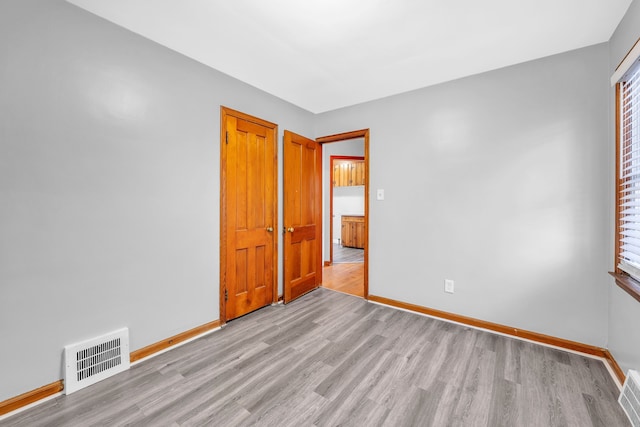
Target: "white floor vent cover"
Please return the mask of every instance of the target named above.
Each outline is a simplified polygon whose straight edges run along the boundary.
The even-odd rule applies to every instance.
[[[629,370],[621,393],[618,400],[620,404],[623,408],[632,424],[635,427],[640,427],[640,376],[638,372],[639,371]]]
[[[64,388],[65,394],[69,394],[130,368],[129,351],[129,337],[128,328],[124,328],[105,335],[71,345],[65,347],[64,353],[65,367],[65,375]]]

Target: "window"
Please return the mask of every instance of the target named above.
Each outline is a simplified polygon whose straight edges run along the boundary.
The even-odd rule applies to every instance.
[[[640,39],[620,65],[610,80],[612,85],[616,85],[616,164],[617,168],[616,183],[617,188],[616,205],[616,266],[614,276],[618,285],[640,302]]]
[[[618,129],[618,204],[617,208],[618,216],[618,268],[640,281],[640,67],[637,62],[618,85],[618,117],[617,121]]]

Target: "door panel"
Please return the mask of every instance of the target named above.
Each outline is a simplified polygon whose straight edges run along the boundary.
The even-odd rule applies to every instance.
[[[222,186],[221,219],[221,273],[223,292],[221,299],[221,315],[226,321],[235,318],[274,302],[274,287],[276,283],[276,268],[277,257],[275,231],[276,225],[276,138],[277,130],[274,125],[231,110],[223,109],[223,137],[221,155]]]
[[[285,130],[284,137],[284,299],[285,304],[321,285],[322,279],[322,192],[321,188],[322,156],[321,145],[314,141]]]

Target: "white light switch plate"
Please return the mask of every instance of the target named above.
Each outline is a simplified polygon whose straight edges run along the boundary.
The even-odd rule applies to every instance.
[[[454,293],[454,281],[452,280],[446,279],[445,282],[444,291],[447,293]]]
[[[377,200],[384,200],[384,189],[378,189],[377,192]]]

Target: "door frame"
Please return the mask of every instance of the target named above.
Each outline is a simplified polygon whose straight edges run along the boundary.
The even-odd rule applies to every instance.
[[[364,258],[364,299],[367,300],[369,295],[368,277],[369,275],[369,191],[370,166],[369,157],[369,143],[370,133],[369,128],[319,137],[315,140],[322,144],[342,141],[360,138],[364,138],[364,151],[365,173],[365,204],[364,211],[365,215]]]
[[[221,114],[220,135],[220,252],[219,299],[219,315],[220,325],[224,325],[227,321],[226,314],[226,303],[225,299],[226,281],[227,239],[226,229],[227,223],[226,201],[227,203],[226,184],[226,139],[227,131],[226,122],[227,116],[230,116],[261,125],[269,129],[273,134],[274,141],[276,145],[275,149],[274,164],[274,221],[273,256],[272,305],[278,302],[278,240],[277,236],[278,224],[278,168],[277,163],[278,141],[278,125],[256,117],[229,108],[221,105],[220,110]]]
[[[330,201],[330,210],[329,214],[330,218],[329,224],[330,222],[329,230],[330,228],[329,237],[330,242],[329,249],[330,247],[328,265],[333,265],[333,237],[334,233],[333,216],[333,195],[335,183],[334,179],[334,166],[336,160],[364,160],[363,156],[335,155],[330,155],[330,168],[329,185],[330,193],[329,197]],[[365,175],[366,173],[366,166],[365,168]],[[366,186],[365,191],[366,193]]]

